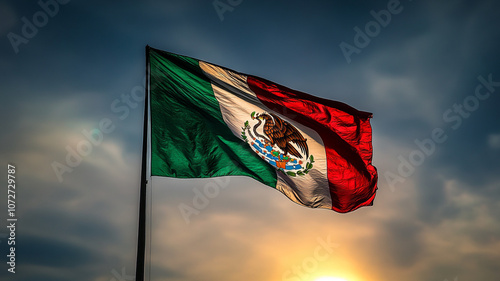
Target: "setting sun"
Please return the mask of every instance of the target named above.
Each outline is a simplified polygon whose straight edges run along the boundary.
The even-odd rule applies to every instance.
[[[331,277],[330,277],[321,277],[315,280],[316,281],[348,281],[344,279],[343,278]]]

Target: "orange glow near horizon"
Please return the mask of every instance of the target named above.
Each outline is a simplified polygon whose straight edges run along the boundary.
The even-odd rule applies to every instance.
[[[314,280],[315,281],[347,281],[346,279],[335,277],[321,277]]]

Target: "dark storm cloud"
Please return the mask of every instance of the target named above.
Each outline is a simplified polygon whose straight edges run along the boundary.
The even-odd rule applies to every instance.
[[[51,239],[55,241],[58,239],[78,240],[85,244],[89,244],[85,249],[90,249],[90,245],[96,246],[94,248],[95,251],[100,247],[105,247],[111,240],[109,239],[113,236],[115,241],[120,237],[116,228],[109,224],[105,218],[98,218],[97,216],[83,215],[78,212],[70,212],[72,211],[61,212],[61,206],[54,206],[54,208],[45,210],[42,214],[34,214],[24,220],[29,227],[28,229],[43,229],[44,226],[51,224],[57,226],[57,233],[53,233]],[[27,252],[22,255],[29,256],[38,254],[37,251]],[[51,245],[56,252],[59,247],[56,245]],[[25,240],[32,240],[28,237],[21,237]],[[60,247],[65,248],[64,243]],[[30,246],[24,249],[30,249]],[[49,236],[49,233],[44,234]]]
[[[89,251],[83,247],[70,243],[65,243],[59,237],[58,239],[44,238],[33,236],[22,236],[18,238],[23,242],[22,246],[18,247],[19,251],[19,255],[23,256],[26,264],[43,266],[68,268],[82,266],[87,266],[91,263],[95,262],[98,258],[98,253]]]

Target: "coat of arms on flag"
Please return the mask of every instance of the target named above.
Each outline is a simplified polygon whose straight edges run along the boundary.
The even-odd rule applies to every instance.
[[[262,159],[273,166],[280,171],[290,176],[302,176],[308,173],[313,166],[314,160],[314,156],[309,154],[309,149],[307,145],[307,140],[303,136],[293,125],[272,113],[259,113],[253,112],[250,116],[253,122],[245,121],[241,136]]]

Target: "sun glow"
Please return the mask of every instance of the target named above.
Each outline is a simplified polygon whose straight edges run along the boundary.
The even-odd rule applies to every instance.
[[[334,277],[321,277],[315,280],[316,281],[347,281],[346,279]]]

